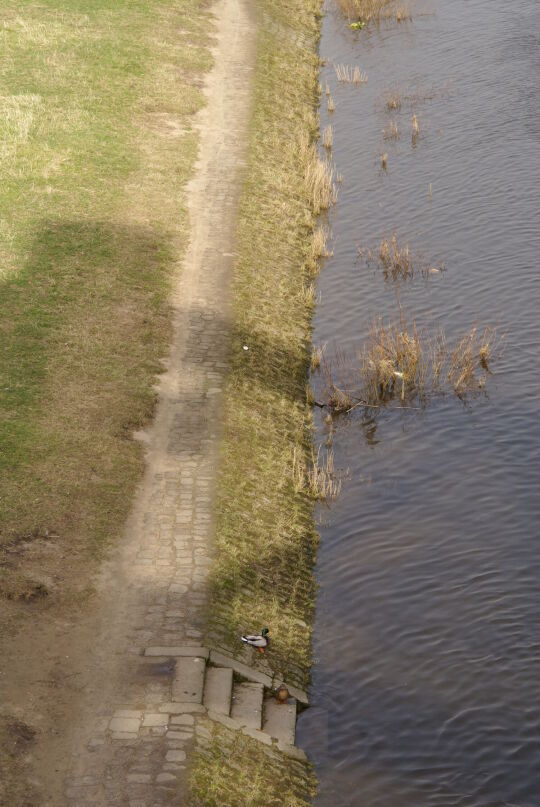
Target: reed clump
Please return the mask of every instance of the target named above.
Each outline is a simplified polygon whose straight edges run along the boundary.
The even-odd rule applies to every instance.
[[[313,347],[311,355],[311,369],[313,373],[320,369],[321,362],[324,354],[325,346],[321,346],[317,347]]]
[[[320,268],[320,263],[321,259],[331,257],[332,251],[328,249],[328,240],[331,235],[329,231],[322,226],[318,226],[315,230],[312,237],[306,262],[306,266],[311,275],[317,275]]]
[[[328,93],[327,100],[327,106],[328,112],[333,113],[335,109],[335,106],[334,101],[331,95],[329,94]]]
[[[368,79],[367,71],[363,71],[356,65],[353,72],[353,84],[356,85],[367,83]]]
[[[308,468],[296,452],[293,455],[293,466],[292,470],[293,482],[295,491],[307,493],[312,499],[330,504],[340,495],[342,484],[342,475],[335,470],[334,455],[332,451],[327,449],[322,456],[320,446],[316,455],[313,451],[310,466]]]
[[[392,120],[383,130],[383,139],[388,140],[398,140],[401,136],[401,131],[398,124],[397,120]]]
[[[396,231],[389,237],[384,235],[376,249],[372,247],[364,248],[357,246],[359,256],[369,265],[375,265],[380,268],[386,280],[412,279],[417,273],[425,277],[445,271],[444,263],[435,264],[427,260],[419,252],[412,254],[408,241],[404,244],[399,242]]]
[[[401,109],[402,103],[402,98],[399,89],[394,88],[386,91],[385,96],[385,106],[388,111],[396,111]]]
[[[334,179],[334,167],[328,162],[320,159],[315,145],[306,138],[300,143],[300,154],[302,162],[305,166],[304,178],[306,191],[311,201],[315,215],[328,208],[337,201],[337,189]]]
[[[350,83],[357,85],[367,82],[367,73],[361,70],[358,66],[350,67],[349,65],[341,64],[335,64],[334,67],[338,82],[343,83]]]
[[[325,149],[330,150],[333,144],[333,130],[332,126],[326,126],[322,133],[321,142]]]
[[[350,20],[358,20],[366,22],[374,22],[378,23],[382,21],[393,20],[399,22],[404,22],[412,19],[412,10],[410,4],[401,0],[338,0],[339,7],[345,16]]]
[[[325,405],[335,412],[344,412],[361,406],[379,408],[396,401],[405,407],[418,400],[424,406],[433,396],[451,393],[462,399],[484,388],[488,364],[498,342],[495,328],[485,328],[481,333],[475,326],[449,346],[443,329],[419,329],[414,321],[408,324],[402,311],[399,317],[386,323],[380,319],[374,320],[364,346],[356,354],[337,350],[332,359],[324,356],[321,361],[322,392]]]

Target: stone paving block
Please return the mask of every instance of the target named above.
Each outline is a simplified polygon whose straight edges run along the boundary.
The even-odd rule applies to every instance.
[[[183,762],[186,758],[186,753],[182,750],[178,749],[175,749],[167,751],[166,756],[166,760],[170,762]]]
[[[217,666],[227,667],[231,667],[236,673],[250,681],[260,683],[268,688],[272,688],[272,677],[260,671],[215,650],[210,650],[210,661]]]
[[[233,730],[240,730],[242,727],[240,722],[229,716],[208,711],[208,716],[210,719],[223,725],[227,728]]]
[[[252,729],[261,729],[262,719],[263,685],[251,682],[234,684],[230,716],[242,725]]]
[[[173,701],[180,702],[202,703],[206,663],[203,658],[197,656],[193,657],[179,657],[176,664],[175,673],[172,688]]]
[[[180,702],[171,702],[163,704],[159,707],[160,712],[165,712],[171,714],[196,713],[203,713],[206,711],[204,706],[198,703]]]
[[[151,713],[149,714],[145,714],[142,725],[145,727],[154,727],[167,726],[168,722],[168,715],[159,713]]]
[[[183,714],[181,715],[171,716],[170,721],[171,725],[180,726],[193,726],[195,721],[193,715],[189,714]]]
[[[272,737],[282,742],[287,745],[294,745],[295,738],[296,718],[296,701],[291,697],[285,704],[278,703],[274,697],[265,699],[263,713],[263,731]]]
[[[137,733],[140,725],[140,719],[132,717],[113,717],[109,724],[109,729],[114,732],[124,732]]]
[[[263,731],[246,727],[242,727],[242,734],[251,737],[251,738],[270,746],[272,745],[272,738],[267,734]]]
[[[149,647],[145,649],[145,656],[180,657],[197,657],[207,659],[209,655],[209,649],[207,648],[195,645],[187,645],[183,646],[163,646]]]
[[[116,709],[113,715],[114,718],[119,717],[132,718],[136,718],[140,719],[142,716],[142,711],[140,710],[120,709]]]
[[[206,676],[204,694],[204,704],[210,711],[228,715],[230,712],[233,680],[233,671],[231,668],[219,667],[209,667],[206,672]]]
[[[126,778],[129,783],[142,784],[146,784],[151,782],[152,778],[150,774],[136,773],[129,773]]]
[[[281,752],[290,757],[296,759],[300,761],[307,761],[307,757],[304,751],[296,746],[284,743],[278,742],[277,747]]]
[[[136,740],[138,736],[138,733],[128,732],[115,732],[111,735],[113,740]]]
[[[174,774],[167,772],[157,774],[156,781],[158,784],[167,783],[172,783],[177,781],[179,779]]]
[[[193,737],[193,732],[169,730],[166,735],[167,741],[171,740],[172,741],[180,740],[183,741],[187,741]]]

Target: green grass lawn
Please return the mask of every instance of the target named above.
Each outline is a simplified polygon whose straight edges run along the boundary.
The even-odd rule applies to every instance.
[[[192,170],[198,144],[190,119],[203,102],[199,77],[209,66],[210,23],[203,0],[67,0],[3,0],[0,11],[0,445],[0,546],[48,533],[74,557],[94,554],[121,530],[142,465],[142,452],[130,434],[150,417],[156,399],[153,386],[170,338],[168,291],[188,238],[183,188]],[[20,554],[16,563],[0,551],[0,592],[11,598],[31,596],[36,581],[27,577]],[[54,568],[60,591],[80,584]]]

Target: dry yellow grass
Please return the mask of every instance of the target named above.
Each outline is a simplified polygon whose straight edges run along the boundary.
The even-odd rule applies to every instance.
[[[337,189],[334,180],[334,167],[327,161],[321,160],[314,144],[308,144],[303,143],[300,148],[303,155],[303,160],[305,167],[305,185],[312,203],[313,209],[317,216],[321,211],[327,209],[337,201]]]
[[[402,0],[338,0],[339,7],[345,16],[350,20],[361,20],[365,22],[372,22],[391,21],[404,22],[412,19],[412,11],[410,3]]]
[[[311,241],[306,262],[306,266],[311,275],[317,274],[320,268],[320,263],[321,259],[329,257],[332,253],[328,248],[327,242],[330,235],[329,231],[320,225],[315,229]]]
[[[332,149],[333,141],[333,130],[332,126],[327,126],[323,131],[321,137],[321,141],[323,146],[328,150]]]

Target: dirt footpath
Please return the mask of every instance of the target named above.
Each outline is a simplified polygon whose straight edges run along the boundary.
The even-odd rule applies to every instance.
[[[219,447],[220,399],[225,369],[228,328],[227,290],[232,261],[235,218],[246,150],[256,29],[246,0],[220,0],[215,4],[216,26],[215,64],[205,83],[208,105],[196,118],[201,137],[196,174],[189,188],[190,245],[174,293],[174,337],[166,372],[160,379],[160,399],[156,419],[148,433],[138,435],[147,447],[147,467],[121,544],[97,580],[97,604],[75,625],[50,625],[18,653],[20,688],[9,706],[22,718],[34,716],[39,729],[33,742],[32,777],[24,804],[150,806],[182,802],[194,726],[193,718],[186,714],[166,736],[166,716],[159,708],[170,700],[171,670],[143,654],[147,647],[200,645],[207,575],[212,555],[212,502]],[[28,659],[39,651],[49,672],[41,682],[28,675]],[[32,787],[38,796],[29,796]]]

